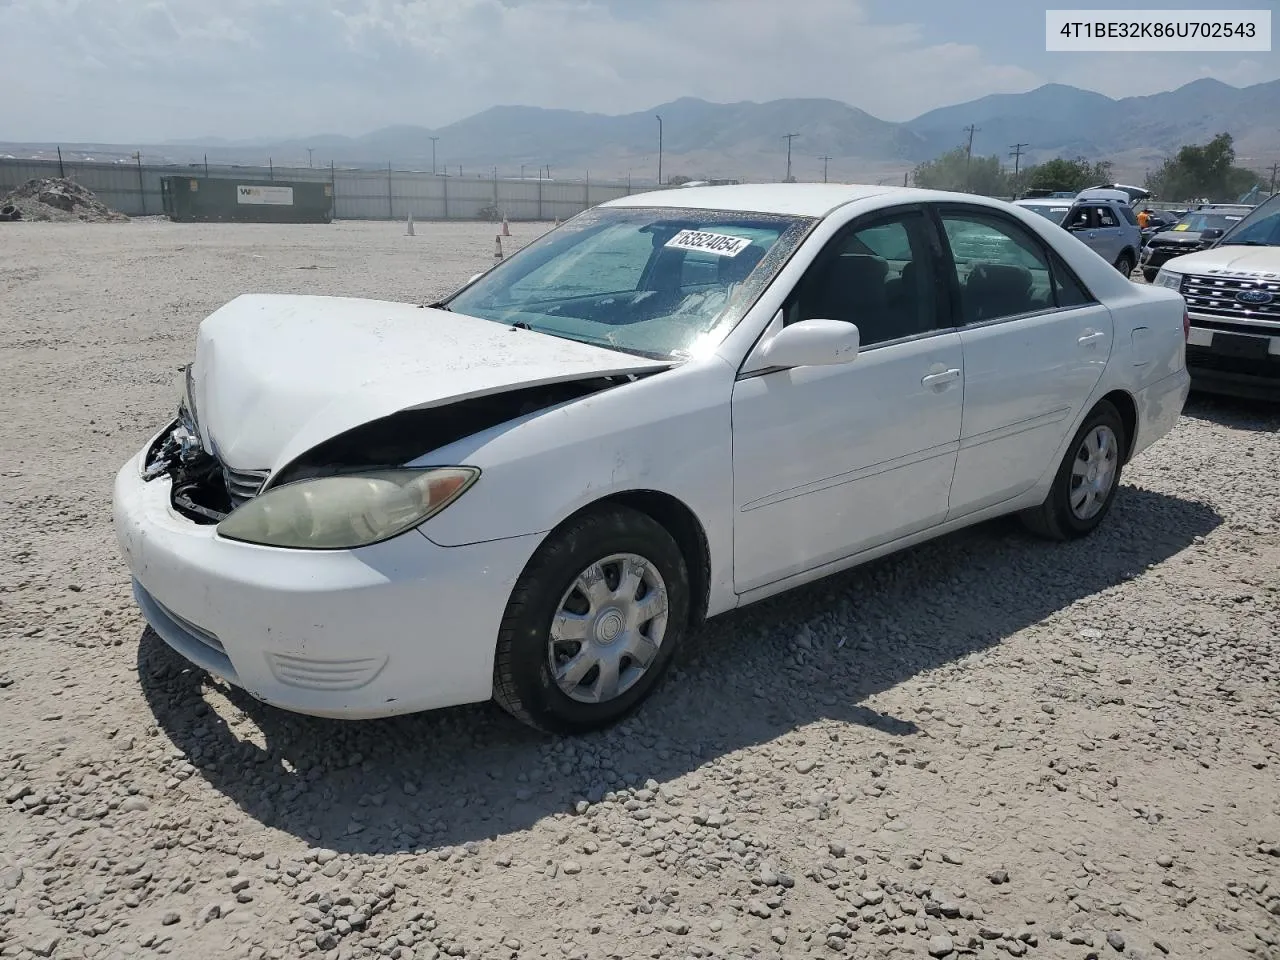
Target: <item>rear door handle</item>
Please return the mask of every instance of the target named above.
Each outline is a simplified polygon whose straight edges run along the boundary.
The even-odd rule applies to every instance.
[[[1095,331],[1086,334],[1078,338],[1078,344],[1085,346],[1090,346],[1104,339],[1106,335],[1103,331]]]
[[[957,368],[953,368],[941,372],[927,375],[921,379],[922,385],[931,388],[936,388],[944,386],[959,379],[961,375],[961,370]]]

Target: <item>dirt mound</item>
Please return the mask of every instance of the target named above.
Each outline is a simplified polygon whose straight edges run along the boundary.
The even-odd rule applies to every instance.
[[[72,180],[61,178],[30,179],[0,199],[0,220],[111,222],[128,221],[128,217],[107,207],[88,189]]]

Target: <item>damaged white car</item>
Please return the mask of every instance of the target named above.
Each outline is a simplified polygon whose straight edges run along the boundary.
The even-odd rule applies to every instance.
[[[434,306],[306,296],[241,296],[203,320],[177,414],[117,474],[115,524],[142,611],[161,638],[188,660],[270,704],[311,715],[371,718],[493,698],[517,718],[545,730],[574,733],[612,724],[653,690],[682,641],[705,618],[993,516],[1019,512],[1033,529],[1058,540],[1086,535],[1108,514],[1124,463],[1172,429],[1187,394],[1185,306],[1175,291],[1132,284],[1071,235],[1035,214],[980,197],[896,188],[819,185],[757,185],[697,188],[629,197],[584,212]]]

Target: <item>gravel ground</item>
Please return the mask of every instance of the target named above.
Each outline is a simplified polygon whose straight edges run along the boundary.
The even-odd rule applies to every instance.
[[[715,621],[691,642],[665,686],[640,715],[614,731],[569,742],[541,738],[488,705],[352,725],[285,715],[210,681],[143,629],[109,528],[112,475],[170,412],[175,368],[189,358],[198,319],[241,291],[320,292],[426,300],[493,262],[492,225],[373,224],[285,227],[152,223],[5,225],[0,295],[0,957],[324,958],[887,957],[891,956],[1280,958],[1280,411],[1196,398],[1175,433],[1132,464],[1111,518],[1089,542],[1055,547],[1024,537],[1010,521],[985,525]],[[508,250],[543,229],[517,223]]]

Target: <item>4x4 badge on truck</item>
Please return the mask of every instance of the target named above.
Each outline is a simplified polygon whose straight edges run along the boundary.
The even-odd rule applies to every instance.
[[[1237,293],[1235,299],[1241,303],[1253,305],[1263,305],[1270,304],[1274,298],[1273,294],[1266,290],[1245,290]]]

